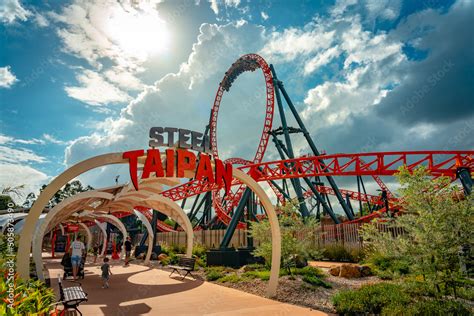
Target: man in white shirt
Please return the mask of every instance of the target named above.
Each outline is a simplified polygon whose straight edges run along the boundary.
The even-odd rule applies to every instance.
[[[77,280],[77,275],[82,258],[85,248],[84,243],[79,239],[77,237],[75,241],[71,243],[70,247],[71,251],[71,261],[73,272],[74,281],[75,280]]]

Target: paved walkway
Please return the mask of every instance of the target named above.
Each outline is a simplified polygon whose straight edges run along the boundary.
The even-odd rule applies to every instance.
[[[110,288],[106,289],[101,289],[100,270],[99,264],[88,264],[85,271],[86,275],[85,279],[80,281],[84,290],[88,293],[89,301],[82,304],[79,308],[83,314],[88,316],[97,315],[198,315],[256,315],[260,316],[269,315],[327,315],[325,313],[275,301],[218,285],[197,280],[187,279],[181,281],[177,278],[170,278],[168,271],[132,264],[128,267],[123,267],[120,262],[112,262]],[[57,259],[46,259],[52,286],[57,291],[57,276],[62,274],[62,267]],[[64,285],[68,286],[73,284],[65,281]]]

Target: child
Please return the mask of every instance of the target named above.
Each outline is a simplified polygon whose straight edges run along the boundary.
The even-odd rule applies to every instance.
[[[108,263],[109,260],[106,256],[103,260],[104,263],[103,263],[101,267],[102,275],[102,281],[103,285],[102,288],[108,288],[109,286],[109,282],[108,284],[109,278],[109,276],[112,275],[110,268],[110,266]]]

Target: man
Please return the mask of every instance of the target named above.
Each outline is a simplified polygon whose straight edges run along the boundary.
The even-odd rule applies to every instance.
[[[77,276],[79,268],[85,248],[84,244],[80,239],[76,238],[74,242],[70,244],[71,254],[71,261],[73,272],[73,276],[74,280],[77,280]]]
[[[125,266],[128,266],[129,264],[130,256],[132,248],[131,238],[128,235],[125,242],[125,255],[126,253],[125,260]]]

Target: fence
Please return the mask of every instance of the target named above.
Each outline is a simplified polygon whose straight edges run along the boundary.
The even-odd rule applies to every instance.
[[[316,228],[313,235],[313,244],[319,248],[323,248],[327,246],[336,244],[341,245],[348,249],[361,248],[363,244],[362,238],[360,237],[359,232],[361,225],[359,222],[354,224],[323,225]],[[194,232],[194,243],[201,244],[209,248],[214,248],[218,247],[225,233],[225,230],[200,230]],[[182,231],[177,232],[157,233],[157,240],[158,244],[177,245],[186,246],[186,233]],[[247,246],[247,231],[238,229],[235,232],[229,245],[236,248],[242,248]],[[403,234],[403,229],[396,227],[391,227],[382,223],[377,223],[377,228],[381,231],[386,232],[390,232],[393,236],[397,236]],[[298,234],[302,237],[312,232],[302,231]],[[256,240],[253,245],[257,245]]]

